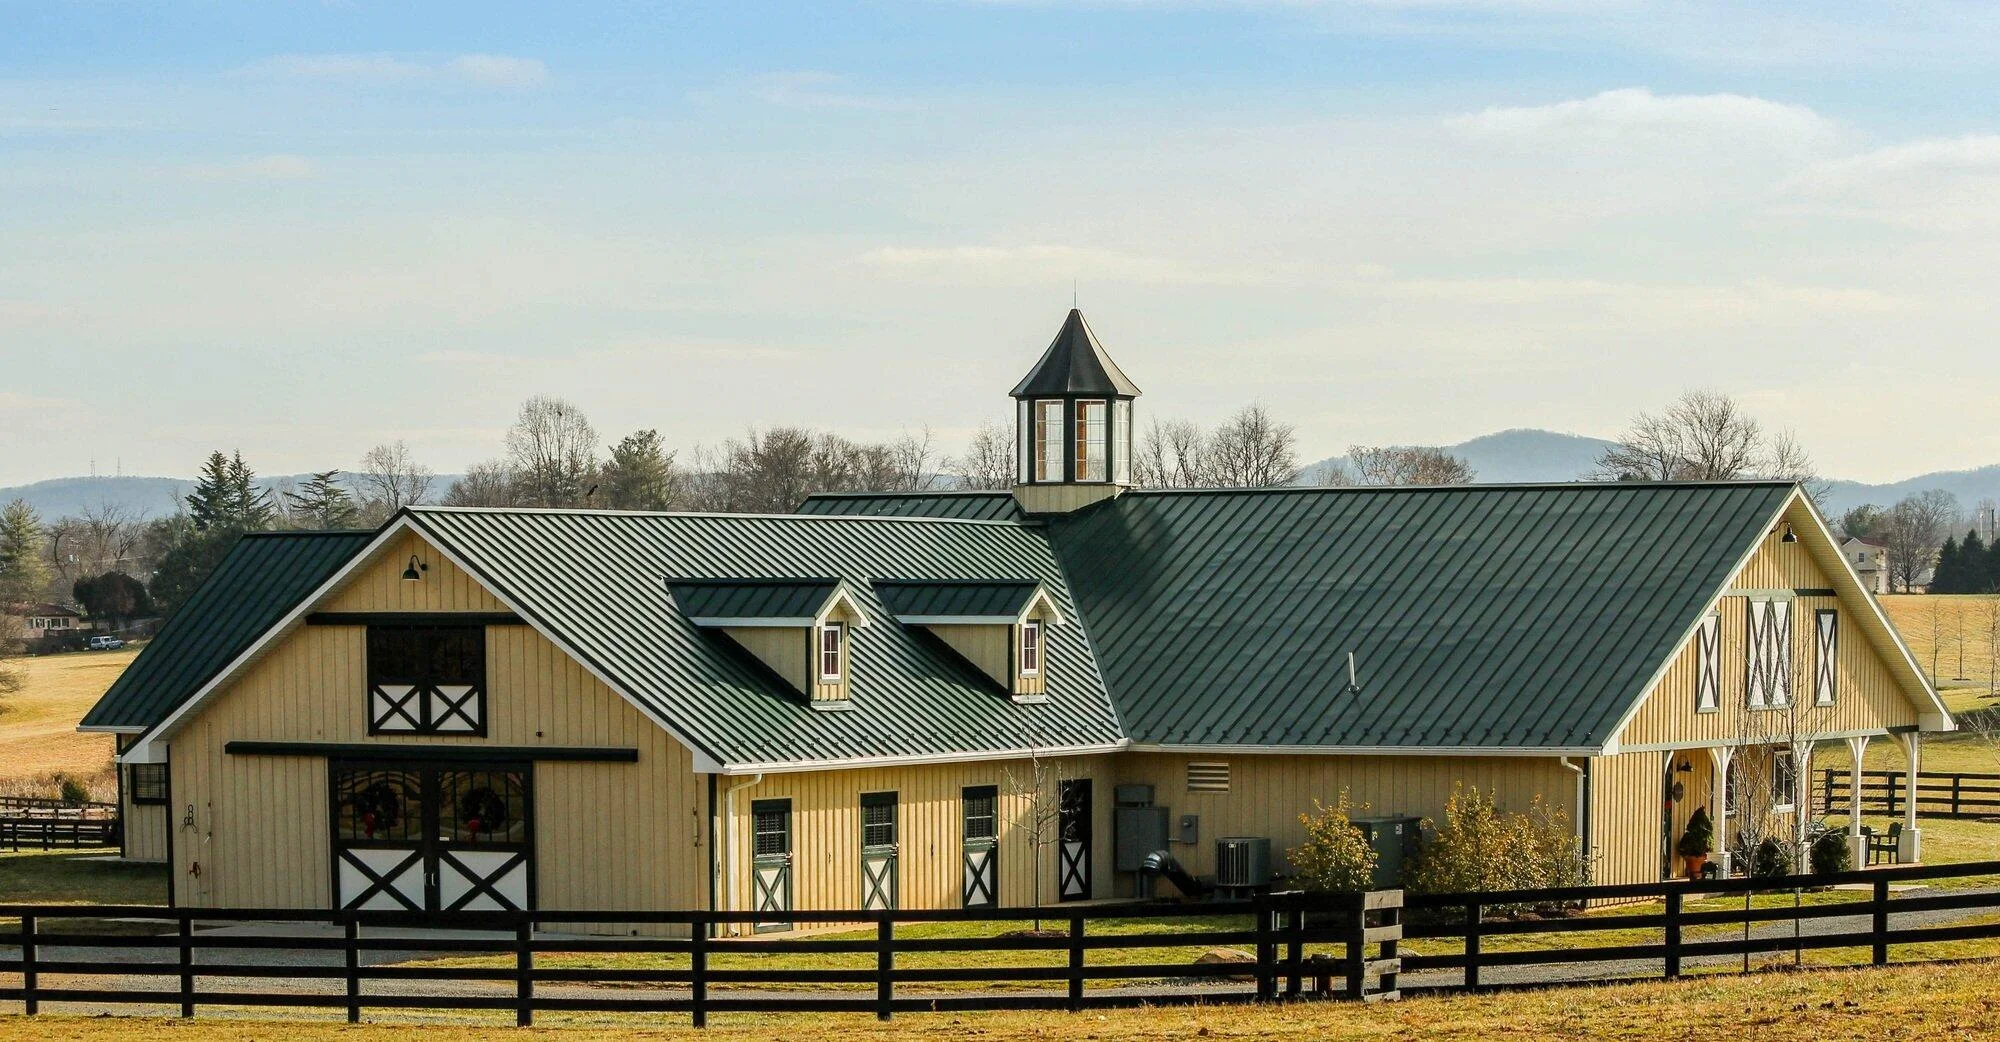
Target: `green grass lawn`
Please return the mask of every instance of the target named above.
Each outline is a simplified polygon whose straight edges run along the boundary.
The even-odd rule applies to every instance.
[[[111,904],[161,904],[166,900],[166,866],[91,860],[116,853],[116,848],[86,850],[0,852],[0,903]]]

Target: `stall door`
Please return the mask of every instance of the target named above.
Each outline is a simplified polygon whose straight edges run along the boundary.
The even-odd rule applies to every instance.
[[[962,857],[962,902],[965,907],[989,907],[997,904],[997,788],[992,786],[963,788],[961,797],[963,822]]]
[[[1061,791],[1057,874],[1059,898],[1064,901],[1087,899],[1091,894],[1092,802],[1092,782],[1088,779],[1063,781]]]
[[[532,907],[531,773],[527,765],[468,766],[427,764],[389,765],[333,763],[335,897],[340,908],[373,911],[447,912],[520,910]]]
[[[758,912],[782,915],[792,909],[792,857],[791,804],[789,800],[760,800],[752,803],[752,891],[753,909]],[[791,929],[791,922],[781,919],[756,923],[756,930],[763,931]]]
[[[869,910],[893,909],[897,907],[897,871],[898,849],[897,795],[893,793],[868,793],[861,796],[862,826],[861,863],[862,907]]]

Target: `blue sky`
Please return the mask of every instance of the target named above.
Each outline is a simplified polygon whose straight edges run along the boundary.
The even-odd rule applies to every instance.
[[[86,470],[187,474],[211,447],[238,448],[265,473],[352,466],[373,442],[400,437],[443,472],[495,455],[515,403],[532,392],[573,397],[608,438],[645,426],[686,447],[789,421],[876,439],[928,426],[947,451],[1007,412],[1004,393],[1058,326],[1073,287],[1108,347],[1147,392],[1141,414],[1212,422],[1254,399],[1296,424],[1308,459],[1360,442],[1449,442],[1515,425],[1606,435],[1693,385],[1735,393],[1772,426],[1793,428],[1829,474],[1871,480],[2000,461],[2000,433],[1966,421],[1994,401],[1992,271],[2000,267],[1999,13],[1982,6],[1528,0],[731,5],[19,4],[0,1],[0,412],[8,418],[0,485]]]

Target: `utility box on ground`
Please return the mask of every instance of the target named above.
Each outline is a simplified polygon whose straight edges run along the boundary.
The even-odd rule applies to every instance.
[[[1352,819],[1352,824],[1360,830],[1376,855],[1373,883],[1373,889],[1394,889],[1402,886],[1407,863],[1414,858],[1420,837],[1421,817],[1406,815],[1392,815]]]

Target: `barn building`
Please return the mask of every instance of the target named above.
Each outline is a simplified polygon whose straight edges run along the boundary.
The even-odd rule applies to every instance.
[[[815,496],[790,516],[410,507],[373,532],[248,535],[87,717],[83,729],[116,733],[126,776],[127,856],[168,861],[178,905],[416,910],[729,908],[771,912],[773,929],[794,909],[1008,905],[1127,896],[1146,886],[1134,856],[1161,846],[1195,873],[1243,886],[1269,882],[1303,834],[1298,815],[1345,792],[1385,822],[1437,816],[1456,786],[1476,786],[1508,810],[1539,804],[1573,821],[1599,882],[1650,882],[1676,870],[1671,848],[1695,808],[1707,808],[1726,840],[1747,827],[1802,828],[1814,751],[1893,740],[1916,765],[1922,735],[1954,724],[1805,494],[1781,482],[1164,490],[1131,488],[1136,387],[1072,310],[1054,341],[1015,390],[1019,482],[1011,491]],[[1913,820],[1902,855],[1922,856]]]

